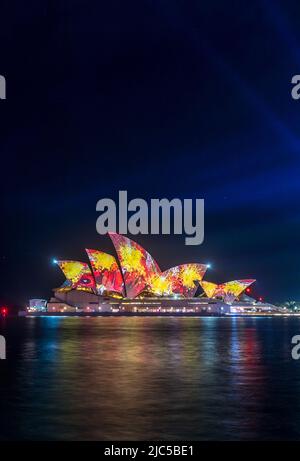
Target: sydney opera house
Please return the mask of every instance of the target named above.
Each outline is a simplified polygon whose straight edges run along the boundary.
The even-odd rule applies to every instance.
[[[65,280],[61,287],[54,289],[54,295],[43,309],[50,313],[92,313],[115,312],[186,313],[213,314],[217,315],[238,312],[240,307],[243,311],[253,308],[253,299],[246,300],[242,298],[243,292],[256,280],[250,279],[229,281],[221,284],[217,284],[203,279],[207,270],[207,265],[198,263],[182,264],[162,271],[158,264],[148,252],[137,243],[125,236],[114,233],[108,233],[115,248],[117,259],[112,255],[93,249],[86,249],[88,262],[64,260],[55,261],[65,276]],[[38,304],[34,303],[28,310],[32,312],[39,310]]]

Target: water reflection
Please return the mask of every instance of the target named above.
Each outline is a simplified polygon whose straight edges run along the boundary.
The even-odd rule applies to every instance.
[[[0,325],[0,334],[6,334],[8,347],[8,360],[1,362],[0,439],[18,438],[27,439],[135,440],[144,439],[178,440],[191,439],[207,440],[214,439],[236,440],[253,439],[299,438],[299,393],[300,389],[299,366],[290,356],[290,337],[299,332],[300,323],[298,319],[264,318],[67,318],[50,318],[8,319]]]

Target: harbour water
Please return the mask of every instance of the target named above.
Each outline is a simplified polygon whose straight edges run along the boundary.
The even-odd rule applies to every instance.
[[[43,317],[39,318],[9,318],[0,320],[0,334],[6,337],[7,359],[0,362],[0,439],[45,440],[287,440],[300,439],[300,361],[291,358],[291,338],[300,332],[300,318],[280,317],[222,318],[212,317],[188,318],[148,318],[138,317],[102,318]]]

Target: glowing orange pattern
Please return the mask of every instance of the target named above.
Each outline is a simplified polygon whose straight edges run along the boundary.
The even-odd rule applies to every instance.
[[[95,282],[92,274],[88,265],[79,261],[68,261],[65,260],[56,262],[66,277],[66,281],[64,283],[59,289],[59,291],[66,291],[71,289],[75,289],[83,291],[94,292],[95,290]]]
[[[172,283],[170,279],[163,273],[164,274],[155,275],[150,279],[149,290],[151,292],[156,295],[160,296],[165,295],[171,295],[173,294],[172,287]]]
[[[216,289],[218,286],[217,284],[210,282],[205,281],[201,281],[201,286],[203,289],[205,293],[208,298],[212,298],[214,296]]]
[[[117,253],[124,279],[127,297],[134,298],[149,286],[150,281],[154,275],[160,274],[161,272],[157,263],[147,251],[135,242],[125,236],[114,233],[109,233],[111,239],[113,243]]]
[[[227,303],[231,303],[250,285],[256,281],[253,279],[247,279],[243,280],[237,280],[231,281],[218,285],[210,282],[202,281],[201,285],[205,293],[209,297],[218,297],[222,298]]]
[[[231,303],[250,285],[255,281],[254,279],[236,280],[217,285],[213,283],[202,280],[206,270],[206,265],[194,263],[175,266],[162,273],[158,265],[151,255],[139,245],[127,237],[114,233],[109,233],[110,237],[116,250],[122,272],[120,271],[116,260],[113,256],[101,251],[90,249],[86,250],[92,267],[93,274],[87,264],[77,261],[58,261],[58,265],[66,276],[66,280],[58,291],[64,291],[75,289],[101,294],[105,291],[118,293],[124,295],[124,281],[126,290],[126,297],[134,298],[145,291],[161,296],[170,295],[177,295],[185,297],[194,297],[199,283],[209,298],[220,297],[227,303]]]
[[[98,250],[90,249],[86,249],[92,268],[95,279],[98,294],[103,294],[104,291],[109,292],[115,292],[123,294],[123,279],[117,263],[115,258],[111,255]]]
[[[197,284],[194,282],[201,282],[207,268],[205,265],[193,263],[176,266],[167,270],[155,278],[151,282],[150,287],[154,294],[161,295],[177,294],[186,297],[192,297],[195,295],[197,288]],[[166,290],[162,291],[163,286]]]
[[[228,282],[223,285],[224,297],[224,301],[228,303],[230,303],[234,301],[248,286],[255,282],[255,280],[253,279],[247,279],[245,280],[237,280]]]

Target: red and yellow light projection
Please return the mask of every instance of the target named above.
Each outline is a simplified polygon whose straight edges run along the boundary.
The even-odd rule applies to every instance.
[[[231,281],[218,285],[210,282],[202,281],[201,285],[206,295],[211,298],[214,297],[221,297],[226,303],[230,303],[234,301],[248,286],[256,281],[253,279],[245,279],[243,280],[237,280]]]
[[[217,287],[218,287],[218,285],[214,283],[205,281],[201,281],[201,283],[200,284],[203,289],[205,293],[208,298],[212,298],[213,297]]]
[[[192,297],[195,295],[197,288],[196,281],[200,282],[205,274],[207,267],[206,265],[193,263],[176,266],[151,279],[150,288],[153,293],[159,295],[164,295],[177,294],[186,297]]]
[[[61,261],[57,261],[57,264],[60,268],[66,277],[66,280],[62,286],[57,290],[62,291],[67,291],[73,289],[90,292],[94,293],[96,288],[94,278],[88,265],[79,261],[74,261],[65,260]]]
[[[220,297],[227,303],[231,303],[250,285],[256,281],[254,279],[234,280],[219,285],[202,280],[207,268],[204,264],[193,263],[179,265],[162,272],[153,257],[141,246],[127,237],[116,233],[108,233],[116,250],[121,272],[115,258],[111,255],[98,250],[86,249],[92,269],[85,263],[78,261],[58,261],[57,263],[66,277],[66,282],[57,290],[64,291],[75,289],[100,294],[114,292],[132,299],[145,292],[160,296],[178,295],[182,297],[195,297],[199,282],[207,297],[211,298]]]
[[[237,280],[228,282],[223,285],[222,289],[224,293],[224,301],[228,303],[230,303],[234,301],[248,286],[255,282],[255,280],[253,279],[247,279],[243,280]]]
[[[152,293],[159,296],[166,296],[174,294],[172,290],[173,286],[172,287],[172,282],[168,276],[164,273],[160,273],[162,274],[154,274],[150,279],[148,287],[148,290]]]
[[[151,255],[138,244],[127,237],[114,233],[109,233],[111,239],[113,243],[117,253],[121,268],[125,284],[126,292],[126,296],[129,298],[134,298],[140,294],[150,283],[151,279],[156,275],[160,274],[161,272],[158,265]]]
[[[118,266],[116,259],[111,255],[101,251],[92,249],[86,249],[91,265],[95,279],[97,291],[98,294],[103,294],[104,291],[111,292],[115,292],[123,294],[123,280],[122,275]]]

